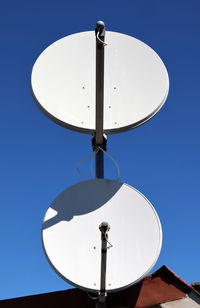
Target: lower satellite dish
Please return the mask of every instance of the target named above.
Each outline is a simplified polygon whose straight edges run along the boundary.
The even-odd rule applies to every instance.
[[[162,241],[162,232],[160,222],[157,213],[149,201],[138,191],[132,187],[126,184],[111,180],[100,179],[96,179],[82,182],[70,187],[59,195],[52,203],[46,213],[42,228],[42,238],[44,250],[48,260],[55,271],[66,281],[73,285],[88,291],[95,292],[99,291],[100,287],[101,251],[101,235],[99,229],[99,225],[106,220],[110,226],[108,241],[113,245],[107,252],[106,291],[110,292],[126,288],[140,281],[152,268],[156,262],[160,253]]]

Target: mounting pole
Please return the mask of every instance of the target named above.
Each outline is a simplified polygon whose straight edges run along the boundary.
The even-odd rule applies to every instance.
[[[108,232],[110,229],[110,227],[108,223],[106,222],[102,222],[99,227],[99,229],[101,232],[101,269],[100,286],[100,290],[98,300],[96,307],[97,308],[105,308],[107,307],[105,303],[107,294],[106,291],[106,270],[107,252],[107,246]]]
[[[103,21],[97,21],[95,30],[96,42],[96,125],[96,129],[94,137],[92,139],[93,150],[96,150],[96,148],[100,147],[106,150],[106,139],[103,134],[104,102],[104,52],[105,42],[104,44],[105,36],[105,26]],[[95,172],[96,178],[104,178],[104,155],[103,151],[99,150],[96,155],[95,164]]]

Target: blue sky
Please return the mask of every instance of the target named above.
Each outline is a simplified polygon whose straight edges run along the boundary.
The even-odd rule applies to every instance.
[[[77,163],[92,153],[90,136],[73,132],[58,126],[44,116],[35,105],[30,94],[30,77],[32,66],[39,55],[48,45],[65,36],[77,32],[94,29],[97,20],[104,20],[107,30],[129,34],[143,41],[154,49],[160,56],[166,65],[170,80],[170,92],[165,105],[157,115],[147,123],[134,130],[108,137],[108,151],[118,162],[121,172],[121,181],[125,182],[139,190],[151,201],[159,215],[163,229],[163,246],[160,257],[153,270],[165,264],[189,283],[200,280],[199,257],[200,253],[199,236],[199,228],[200,208],[199,204],[200,144],[199,134],[200,130],[200,93],[199,89],[200,53],[200,2],[196,0],[185,1],[175,0],[162,1],[158,0],[100,1],[62,1],[42,0],[19,1],[9,0],[1,3],[0,21],[1,37],[0,79],[1,89],[1,119],[0,123],[1,145],[0,159],[1,171],[0,182],[1,188],[0,201],[1,213],[0,236],[1,240],[0,267],[0,299],[10,298],[65,289],[70,287],[51,269],[45,258],[41,243],[41,224],[45,213],[52,200],[63,190],[81,180],[75,168]],[[111,162],[106,159],[106,178],[116,178],[116,171]],[[90,179],[89,165],[85,164],[81,170]]]

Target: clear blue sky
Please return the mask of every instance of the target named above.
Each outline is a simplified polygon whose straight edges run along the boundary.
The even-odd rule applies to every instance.
[[[52,200],[63,190],[81,180],[75,168],[77,163],[92,153],[90,136],[73,132],[58,126],[45,117],[34,104],[30,92],[30,76],[32,67],[39,54],[49,45],[62,37],[77,32],[94,29],[97,20],[103,20],[108,30],[129,34],[147,43],[160,55],[168,70],[170,81],[170,93],[164,106],[154,118],[139,128],[125,133],[109,136],[108,141],[108,151],[117,161],[121,170],[121,180],[140,190],[152,203],[158,212],[163,228],[163,246],[160,257],[153,270],[165,264],[189,283],[200,280],[199,258],[200,254],[199,233],[200,206],[199,202],[200,170],[200,80],[200,0],[170,0],[166,1],[154,0],[95,1],[87,0],[83,1],[39,0],[20,1],[8,0],[1,3],[0,20],[1,37],[0,78],[1,120],[0,185],[1,189],[0,198],[1,213],[0,234],[0,299],[16,297],[65,289],[71,287],[55,274],[45,259],[41,243],[41,224],[45,213]],[[115,178],[116,171],[111,162],[106,160],[106,178]],[[87,178],[91,177],[87,163],[82,169]]]

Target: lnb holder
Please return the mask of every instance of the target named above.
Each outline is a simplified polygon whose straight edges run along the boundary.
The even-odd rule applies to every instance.
[[[103,21],[98,21],[96,24],[95,32],[96,36],[98,32],[99,34],[100,39],[103,39],[104,41],[105,35],[105,25]]]
[[[103,222],[99,225],[99,229],[103,235],[107,235],[109,230],[110,230],[110,227],[108,223],[107,222]]]

